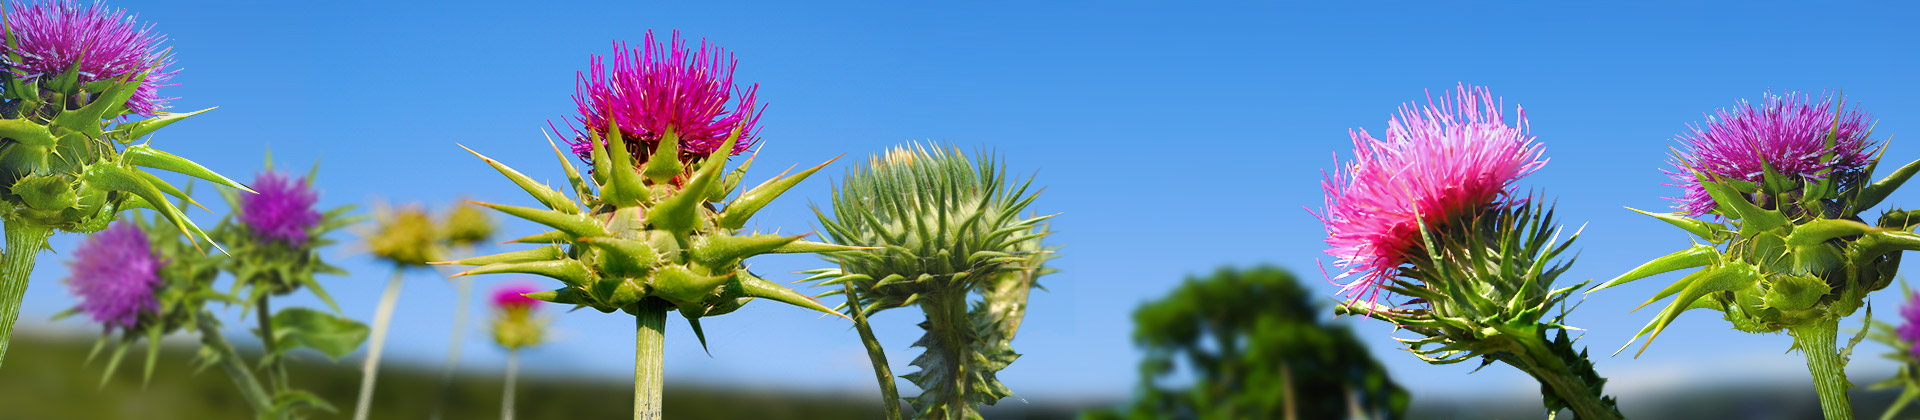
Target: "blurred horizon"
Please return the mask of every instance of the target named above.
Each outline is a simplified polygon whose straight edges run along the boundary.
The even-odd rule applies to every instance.
[[[759,84],[764,144],[746,183],[759,183],[786,168],[840,159],[761,212],[759,229],[794,234],[816,229],[812,205],[827,206],[829,186],[871,154],[910,140],[995,150],[1014,174],[1033,175],[1046,189],[1031,209],[1052,214],[1062,273],[1043,278],[1014,348],[1024,355],[999,377],[1027,402],[1121,400],[1137,385],[1131,313],[1184,279],[1224,266],[1278,265],[1332,300],[1337,287],[1321,280],[1324,228],[1306,210],[1322,206],[1321,174],[1353,154],[1348,129],[1382,130],[1397,107],[1463,83],[1491,88],[1515,122],[1520,105],[1552,162],[1517,186],[1553,200],[1567,229],[1582,229],[1579,260],[1562,280],[1606,279],[1690,243],[1677,229],[1621,208],[1664,209],[1677,192],[1660,172],[1674,137],[1707,113],[1771,91],[1844,91],[1849,103],[1878,118],[1874,140],[1888,142],[1887,161],[1920,159],[1920,147],[1900,136],[1920,128],[1919,56],[1906,52],[1920,31],[1903,19],[1917,11],[1909,4],[1688,3],[1582,4],[1320,4],[1111,2],[1096,5],[991,3],[833,4],[654,2],[400,2],[256,3],[221,0],[110,0],[167,35],[181,71],[163,91],[176,111],[220,108],[171,126],[154,137],[159,147],[249,183],[270,148],[275,167],[303,170],[317,161],[321,206],[423,203],[438,212],[460,199],[530,206],[529,198],[458,145],[465,145],[541,180],[561,180],[543,130],[572,116],[575,73],[618,41],[639,42],[648,29],[711,41],[739,58],[735,81]],[[1783,335],[1741,334],[1704,310],[1682,316],[1647,352],[1608,356],[1655,314],[1628,311],[1677,277],[1664,275],[1590,295],[1569,318],[1623,407],[1677,390],[1759,383],[1807,384],[1807,372]],[[665,370],[669,381],[877,394],[865,353],[848,322],[762,301],[727,316],[703,320],[711,354],[701,349],[683,319],[669,318]],[[633,325],[629,316],[549,309],[554,340],[525,353],[523,369],[599,378],[631,377]],[[1533,380],[1511,367],[1428,366],[1399,350],[1386,323],[1344,318],[1415,399],[1538,398]],[[453,303],[451,283],[425,270],[408,274],[386,357],[387,363],[437,369],[446,350]],[[23,330],[97,332],[85,319],[47,320],[74,303],[61,280],[79,235],[60,235],[39,259],[21,318]],[[351,231],[323,256],[353,275],[321,279],[347,316],[367,322],[390,268],[370,257]],[[873,318],[896,374],[911,372],[918,311],[895,310]],[[495,372],[505,362],[474,316],[463,346],[462,372]],[[751,259],[754,270],[784,284],[827,264],[814,257],[782,255]],[[1894,372],[1871,342],[1858,349],[1848,375],[1866,385]],[[227,210],[203,182],[197,195],[214,211],[189,214],[207,227]],[[537,227],[496,216],[502,240],[537,233]],[[486,275],[475,280],[475,316],[491,285],[524,278]],[[1904,298],[1883,290],[1877,315],[1891,319]],[[250,336],[231,310],[221,310],[231,338]],[[302,292],[274,304],[325,308]],[[1920,206],[1910,187],[1887,200],[1892,205]],[[9,357],[0,380],[26,361]]]

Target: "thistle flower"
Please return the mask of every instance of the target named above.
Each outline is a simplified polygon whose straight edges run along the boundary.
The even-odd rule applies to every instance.
[[[310,232],[322,219],[322,214],[313,208],[318,196],[305,178],[288,179],[285,175],[270,171],[258,174],[255,181],[256,194],[239,195],[240,208],[237,219],[245,224],[262,243],[277,239],[296,247],[303,245],[310,237]]]
[[[16,47],[7,52],[19,54],[19,60],[10,66],[14,75],[30,82],[77,70],[78,83],[121,79],[144,74],[144,81],[126,103],[126,109],[141,115],[152,116],[166,108],[165,102],[171,99],[158,96],[157,90],[177,72],[165,69],[172,62],[159,47],[166,40],[164,35],[153,32],[151,24],[141,25],[135,22],[136,16],[128,16],[124,10],[109,8],[101,2],[87,8],[72,0],[37,0],[23,6],[17,4],[10,7],[6,17],[15,38]]]
[[[496,288],[491,300],[495,308],[506,311],[528,311],[541,301],[524,295],[543,291],[532,286],[523,284],[512,284]]]
[[[1911,294],[1907,304],[1902,307],[1900,313],[1903,323],[1896,329],[1901,341],[1909,344],[1908,352],[1920,359],[1920,292]]]
[[[443,230],[449,244],[459,247],[471,247],[487,241],[493,236],[495,229],[494,223],[487,214],[476,206],[462,202],[455,205],[448,213]]]
[[[1452,94],[1421,108],[1406,103],[1389,122],[1385,141],[1374,137],[1364,129],[1349,131],[1355,146],[1355,158],[1322,182],[1326,206],[1316,216],[1326,225],[1328,250],[1343,270],[1332,278],[1360,277],[1342,285],[1341,294],[1356,300],[1376,301],[1379,287],[1389,284],[1421,249],[1421,224],[1432,230],[1488,209],[1512,207],[1527,200],[1512,196],[1510,185],[1546,164],[1541,148],[1529,134],[1524,109],[1515,107],[1520,117],[1515,125],[1506,125],[1501,105],[1486,89],[1460,85]]]
[[[736,61],[730,53],[703,40],[698,52],[690,50],[675,30],[668,43],[657,43],[652,31],[647,31],[643,47],[628,49],[625,43],[616,43],[616,51],[610,61],[601,56],[592,56],[589,71],[580,75],[578,90],[574,97],[580,115],[574,119],[585,128],[576,130],[570,141],[573,153],[591,165],[592,139],[609,139],[608,128],[617,125],[629,153],[644,162],[660,140],[678,137],[681,152],[696,160],[716,152],[737,127],[743,133],[728,154],[739,154],[748,149],[757,139],[756,83],[738,91],[740,98],[734,101],[736,90],[732,78]]]
[[[1715,201],[1702,185],[1698,170],[1712,178],[1761,183],[1769,170],[1795,181],[1818,180],[1836,172],[1853,174],[1874,161],[1870,150],[1875,144],[1868,137],[1870,116],[1845,108],[1845,101],[1826,95],[1816,98],[1800,92],[1787,92],[1784,97],[1767,92],[1758,108],[1743,99],[1733,110],[1717,110],[1704,126],[1693,125],[1690,132],[1677,137],[1682,146],[1671,162],[1675,169],[1664,171],[1685,191],[1681,197],[1672,197],[1676,209],[1695,216],[1707,214],[1715,208]]]
[[[157,271],[167,263],[152,253],[147,237],[139,228],[127,223],[117,223],[109,228],[92,235],[75,252],[76,259],[70,263],[69,290],[80,298],[79,310],[109,328],[133,329],[139,322],[141,314],[151,314],[159,311],[159,302],[155,296],[155,288],[163,283]]]
[[[445,252],[444,245],[435,231],[435,223],[425,209],[414,204],[398,209],[376,209],[375,216],[377,227],[367,239],[370,251],[377,257],[388,260],[402,267],[421,267],[442,257]]]

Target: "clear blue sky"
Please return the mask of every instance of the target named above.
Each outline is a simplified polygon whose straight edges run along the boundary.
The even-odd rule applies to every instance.
[[[283,165],[322,161],[323,204],[420,201],[440,207],[461,197],[523,205],[533,202],[457,145],[462,143],[543,179],[560,179],[540,129],[573,113],[574,74],[618,39],[636,43],[648,27],[704,37],[739,54],[738,81],[760,83],[766,142],[753,182],[790,167],[849,155],[762,212],[760,227],[796,234],[814,229],[808,201],[825,203],[829,180],[869,154],[912,139],[998,149],[1015,171],[1035,171],[1046,191],[1034,209],[1057,213],[1055,242],[1067,245],[1047,293],[1036,294],[1016,348],[1026,355],[1001,376],[1023,398],[1123,397],[1135,383],[1137,351],[1129,341],[1132,308],[1169,290],[1184,276],[1224,265],[1279,264],[1330,296],[1335,288],[1319,280],[1323,229],[1302,207],[1321,205],[1320,172],[1350,154],[1349,128],[1382,129],[1395,106],[1460,82],[1488,86],[1509,105],[1523,105],[1552,162],[1520,185],[1557,198],[1562,221],[1587,224],[1580,261],[1565,279],[1606,278],[1689,243],[1680,232],[1620,207],[1662,208],[1673,191],[1658,170],[1674,135],[1709,111],[1772,89],[1838,89],[1879,118],[1878,138],[1917,131],[1920,91],[1910,6],[1809,6],[1780,2],[1667,5],[1524,5],[1491,2],[1290,6],[1259,2],[1214,3],[882,2],[843,5],[741,2],[242,2],[116,1],[170,36],[181,72],[164,92],[180,111],[218,105],[220,109],[161,131],[156,145],[250,180],[268,146]],[[708,323],[710,358],[677,319],[669,331],[667,373],[673,379],[870,391],[874,386],[858,340],[846,323],[778,304],[760,303]],[[1737,334],[1710,313],[1688,313],[1643,358],[1605,357],[1653,314],[1625,312],[1673,278],[1661,277],[1591,296],[1572,317],[1616,387],[1646,387],[1775,371],[1786,381],[1806,378],[1786,337]],[[630,374],[633,321],[589,311],[556,315],[556,339],[526,361],[532,369],[618,378]],[[1424,396],[1529,392],[1532,383],[1512,368],[1430,367],[1398,351],[1381,322],[1354,322],[1399,379]],[[452,288],[422,272],[408,280],[390,347],[392,361],[437,364],[447,338]],[[389,270],[351,245],[328,253],[355,276],[324,280],[349,315],[368,319]],[[46,254],[29,292],[25,319],[36,324],[73,303],[62,287],[64,255]],[[919,314],[895,310],[876,319],[897,373],[909,372]],[[493,370],[503,358],[474,330],[464,367]],[[775,274],[822,266],[810,256],[755,259],[756,270]],[[1920,145],[1896,140],[1889,159],[1920,159]],[[509,236],[537,232],[528,222],[506,223]],[[1896,297],[1882,293],[1878,313],[1890,318]],[[1920,206],[1911,187],[1889,202]],[[54,249],[68,252],[78,237],[56,238]],[[1855,371],[1863,383],[1887,371]]]

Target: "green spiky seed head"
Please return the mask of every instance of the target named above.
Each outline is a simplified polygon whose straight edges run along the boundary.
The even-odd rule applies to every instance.
[[[1035,217],[1021,214],[1038,192],[1029,192],[1030,180],[1009,179],[994,157],[985,156],[977,163],[959,150],[948,147],[926,147],[916,143],[895,148],[882,155],[872,157],[865,168],[849,171],[843,183],[833,192],[833,216],[819,214],[819,219],[830,238],[837,244],[874,248],[866,252],[832,254],[828,256],[854,282],[869,312],[908,305],[927,293],[964,293],[1002,270],[1017,270],[1032,251],[1020,249],[1023,242],[1045,235],[1034,228],[1050,216]]]
[[[755,212],[825,164],[788,176],[777,177],[722,203],[714,198],[733,196],[734,182],[729,182],[726,154],[713,154],[689,167],[679,159],[636,159],[624,145],[618,129],[610,129],[607,141],[593,137],[593,170],[590,178],[583,177],[558,147],[554,149],[576,194],[572,198],[496,161],[474,153],[531,195],[543,208],[474,203],[554,230],[514,241],[542,245],[538,248],[446,262],[477,267],[460,274],[516,273],[540,275],[561,281],[563,288],[527,295],[544,301],[590,307],[603,312],[634,311],[643,299],[663,300],[693,323],[696,333],[700,333],[698,318],[729,313],[754,298],[765,298],[826,313],[838,314],[809,297],[750,273],[743,261],[753,256],[771,253],[848,251],[856,248],[804,241],[800,237],[739,232]],[[678,141],[659,141],[650,156],[679,156]],[[737,129],[720,150],[729,150],[739,137]],[[747,163],[730,178],[737,180]]]
[[[374,214],[377,225],[372,233],[366,237],[367,247],[372,254],[402,267],[426,266],[429,262],[440,260],[445,254],[445,246],[435,228],[435,223],[429,213],[419,205],[409,205],[396,209],[376,208]]]
[[[456,247],[473,247],[490,240],[497,229],[489,216],[477,206],[462,202],[455,204],[448,214],[442,230],[449,244]]]

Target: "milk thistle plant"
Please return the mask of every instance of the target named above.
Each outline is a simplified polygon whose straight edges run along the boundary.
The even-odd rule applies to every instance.
[[[1903,295],[1908,296],[1907,302],[1901,306],[1897,325],[1875,320],[1868,320],[1868,334],[1871,339],[1891,347],[1893,351],[1883,354],[1881,357],[1894,361],[1899,369],[1894,376],[1870,386],[1870,390],[1900,388],[1900,396],[1884,411],[1881,420],[1892,420],[1909,405],[1920,398],[1920,295],[1911,291],[1903,281],[1902,286]]]
[[[366,246],[373,255],[394,265],[393,272],[376,307],[368,352],[363,364],[361,385],[354,413],[354,420],[365,420],[369,414],[385,340],[406,272],[427,267],[429,262],[441,259],[446,255],[446,241],[430,214],[421,205],[410,205],[395,209],[376,205],[374,216],[377,225],[366,237]]]
[[[1671,271],[1698,269],[1655,294],[1646,304],[1674,297],[1636,336],[1653,340],[1684,311],[1701,308],[1720,311],[1736,330],[1752,333],[1786,332],[1805,357],[1827,418],[1852,419],[1844,370],[1852,345],[1837,347],[1838,321],[1864,306],[1868,293],[1888,287],[1899,266],[1899,251],[1920,249],[1920,241],[1905,210],[1887,210],[1870,226],[1860,214],[1875,206],[1920,169],[1918,160],[1875,182],[1872,178],[1884,151],[1875,153],[1867,115],[1848,109],[1840,98],[1790,92],[1785,95],[1766,94],[1758,105],[1745,102],[1712,115],[1707,123],[1681,135],[1669,174],[1683,191],[1671,213],[1645,213],[1699,237],[1695,245],[1653,260],[1593,289],[1600,289]]]
[[[454,204],[447,214],[440,230],[453,257],[458,258],[473,256],[476,248],[493,238],[496,227],[488,214],[477,206],[462,202]],[[448,279],[455,288],[455,302],[447,356],[444,361],[439,385],[435,393],[433,410],[430,419],[440,419],[450,394],[454,373],[457,369],[466,330],[473,285],[470,277],[452,277]]]
[[[594,56],[576,94],[582,128],[570,140],[577,155],[592,166],[591,177],[583,177],[559,148],[554,146],[573,193],[571,197],[488,157],[476,155],[536,199],[542,208],[475,203],[555,230],[515,240],[538,248],[446,262],[477,267],[459,274],[524,273],[560,280],[561,288],[527,295],[538,300],[590,308],[606,313],[622,311],[636,318],[635,419],[660,418],[664,322],[669,311],[679,311],[705,346],[699,319],[733,312],[754,298],[764,298],[830,314],[839,314],[809,297],[749,272],[743,261],[759,254],[831,252],[854,248],[800,240],[802,237],[738,232],[769,202],[825,165],[774,178],[737,195],[733,195],[752,159],[727,172],[728,158],[756,140],[754,124],[758,117],[751,86],[733,107],[732,56],[704,43],[696,54],[675,34],[669,43],[658,43],[649,31],[643,47],[629,50],[620,44],[610,60]]]
[[[6,250],[0,257],[0,361],[4,356],[38,252],[47,248],[47,240],[57,232],[95,232],[107,227],[121,209],[152,208],[189,236],[205,236],[168,197],[186,197],[185,193],[145,170],[158,169],[180,173],[250,192],[248,188],[188,160],[161,151],[144,142],[134,144],[160,128],[206,110],[180,114],[165,112],[171,99],[157,95],[173,75],[170,56],[159,47],[166,39],[119,10],[98,4],[88,7],[69,0],[1,1],[5,46],[0,74],[0,224],[4,224]]]
[[[148,345],[145,376],[150,377],[158,355],[161,336],[178,330],[199,334],[203,345],[199,355],[204,365],[221,364],[258,418],[290,418],[306,410],[333,411],[331,404],[311,393],[292,388],[284,362],[294,349],[307,348],[336,360],[357,349],[368,333],[365,325],[322,311],[290,306],[273,313],[268,299],[306,288],[332,304],[313,277],[317,273],[345,274],[319,260],[318,249],[332,243],[322,236],[353,221],[341,216],[352,208],[344,207],[322,214],[312,208],[316,196],[303,179],[293,180],[269,170],[256,179],[261,194],[227,194],[236,215],[223,220],[208,236],[231,245],[229,255],[209,255],[202,250],[211,243],[189,244],[173,224],[149,223],[137,215],[91,236],[76,254],[69,286],[82,302],[76,310],[105,325],[107,333],[94,352],[113,344],[105,375],[110,378],[133,341],[144,339]],[[211,301],[253,308],[259,327],[255,331],[265,351],[257,365],[261,375],[226,341],[217,318],[204,306]],[[234,289],[230,294],[213,290],[212,283],[224,269],[234,275]]]
[[[1052,216],[1022,216],[1039,192],[1029,192],[1033,180],[1008,179],[998,160],[987,155],[977,162],[957,150],[913,144],[873,157],[865,169],[850,171],[833,196],[831,217],[815,209],[825,230],[834,243],[872,250],[825,254],[840,267],[809,271],[821,285],[841,287],[822,295],[846,294],[844,308],[852,315],[873,362],[888,417],[899,418],[897,393],[884,355],[865,318],[890,308],[918,306],[927,318],[920,325],[927,333],[913,345],[927,349],[911,363],[922,370],[904,376],[923,391],[911,401],[917,419],[979,419],[978,405],[991,405],[1012,394],[995,376],[1019,356],[1009,345],[1024,314],[1029,289],[1037,286],[1037,278],[1049,271],[1042,264],[1050,253],[1039,242],[1048,232],[1043,222]],[[982,297],[969,308],[969,299],[975,292]]]
[[[1543,402],[1550,414],[1569,407],[1580,419],[1621,419],[1614,400],[1601,392],[1605,381],[1567,335],[1565,300],[1581,285],[1555,288],[1555,279],[1569,268],[1572,258],[1559,258],[1579,235],[1577,231],[1560,243],[1551,205],[1512,192],[1514,182],[1546,165],[1541,146],[1530,133],[1523,108],[1515,125],[1505,123],[1502,106],[1486,89],[1464,85],[1425,106],[1403,105],[1389,124],[1385,139],[1376,138],[1363,129],[1352,133],[1355,155],[1323,183],[1327,203],[1318,216],[1327,227],[1329,251],[1343,271],[1331,277],[1349,279],[1340,292],[1348,298],[1335,313],[1371,316],[1420,335],[1416,338],[1398,338],[1412,354],[1431,364],[1451,364],[1479,358],[1483,366],[1500,361],[1528,373],[1541,383]],[[1401,305],[1379,303],[1382,291],[1412,298]],[[1555,305],[1563,305],[1558,314],[1548,316]]]
[[[545,320],[534,316],[540,301],[526,296],[540,291],[531,285],[511,284],[494,289],[492,300],[494,319],[491,329],[493,340],[508,352],[501,411],[503,420],[512,420],[514,416],[515,390],[519,361],[519,349],[539,344],[544,338]]]

